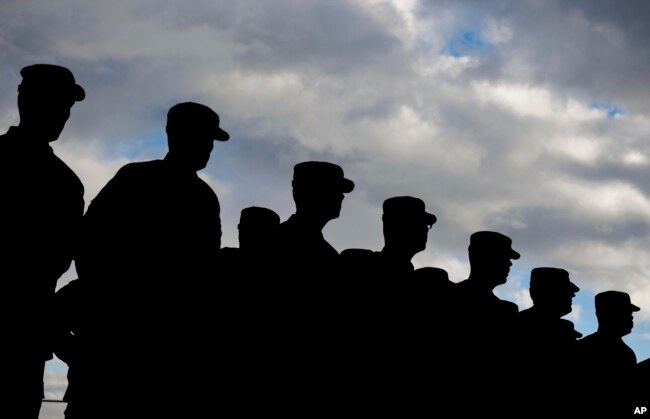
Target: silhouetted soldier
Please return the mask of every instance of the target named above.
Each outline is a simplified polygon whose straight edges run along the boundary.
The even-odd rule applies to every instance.
[[[382,218],[383,226],[384,246],[381,251],[372,251],[364,249],[347,249],[341,252],[341,262],[345,267],[347,275],[357,281],[368,280],[372,281],[405,279],[413,274],[414,267],[411,261],[414,256],[425,249],[429,230],[437,220],[436,216],[425,211],[425,204],[421,199],[408,196],[399,196],[386,199],[383,204],[383,213]]]
[[[424,287],[430,290],[426,294],[433,295],[445,294],[451,291],[455,283],[449,279],[449,276],[447,271],[441,268],[435,267],[420,267],[422,268],[415,269],[413,278],[417,282],[421,281],[423,287]]]
[[[515,330],[513,334],[512,357],[510,366],[524,371],[526,377],[517,391],[518,396],[514,399],[523,400],[522,407],[537,406],[550,415],[561,411],[566,406],[575,402],[575,395],[557,391],[557,386],[548,386],[551,382],[559,384],[572,382],[576,369],[575,342],[583,335],[575,330],[572,321],[561,318],[572,311],[572,301],[579,289],[575,284],[570,281],[569,274],[566,270],[552,267],[538,267],[531,270],[529,290],[533,306],[517,314]]]
[[[169,150],[164,159],[128,164],[120,169],[91,203],[84,219],[84,246],[76,265],[81,280],[92,281],[88,292],[103,299],[94,306],[93,343],[97,362],[108,362],[106,370],[115,374],[102,384],[119,389],[121,402],[105,411],[123,417],[122,406],[129,406],[129,415],[135,417],[152,417],[161,412],[182,417],[205,414],[214,395],[211,361],[214,357],[210,338],[214,329],[214,262],[221,243],[220,205],[216,193],[196,174],[208,164],[214,140],[226,141],[230,136],[220,128],[218,115],[207,106],[185,101],[168,110],[166,128]],[[155,399],[171,390],[173,396],[163,402]],[[120,409],[120,414],[110,412],[111,408]],[[100,387],[98,393],[112,389]]]
[[[226,340],[230,342],[228,349],[223,348],[224,356],[230,350],[231,367],[231,388],[234,381],[240,379],[245,380],[249,379],[243,372],[250,364],[250,358],[257,356],[259,349],[256,344],[252,344],[250,336],[255,331],[258,316],[266,314],[258,312],[259,304],[253,297],[258,292],[257,287],[258,282],[255,277],[255,272],[260,262],[256,257],[263,243],[264,236],[270,228],[280,225],[280,216],[274,211],[267,208],[252,206],[241,210],[238,226],[238,237],[239,247],[222,247],[217,256],[217,272],[218,292],[216,298],[219,306],[224,308],[220,312],[223,326],[222,333]],[[241,360],[240,364],[235,363],[234,359]],[[259,295],[259,299],[265,299],[264,295]]]
[[[339,253],[323,237],[322,230],[328,222],[339,217],[344,194],[351,192],[354,188],[354,183],[345,177],[341,167],[332,163],[316,161],[309,161],[295,164],[292,184],[294,201],[296,206],[296,212],[277,227],[270,230],[263,252],[267,255],[271,264],[270,268],[287,280],[297,280],[309,286],[314,282],[305,280],[305,275],[317,275],[322,279],[338,273]]]
[[[344,194],[354,190],[354,183],[345,177],[341,166],[327,162],[309,161],[295,164],[292,185],[296,212],[277,227],[270,229],[257,263],[257,280],[258,290],[255,300],[257,304],[259,338],[264,348],[257,360],[258,376],[262,378],[262,396],[270,398],[265,402],[281,405],[277,408],[284,413],[289,408],[303,408],[306,404],[327,407],[333,392],[341,392],[329,379],[334,376],[337,357],[333,335],[338,332],[334,326],[337,322],[338,310],[337,295],[340,290],[336,285],[339,273],[339,252],[323,237],[322,230],[328,222],[339,217]]]
[[[0,355],[5,364],[0,392],[4,401],[0,408],[7,413],[0,416],[15,418],[37,418],[43,396],[43,373],[45,362],[53,356],[48,334],[50,309],[57,281],[70,267],[79,225],[84,209],[83,186],[76,174],[54,153],[50,144],[59,138],[75,102],[83,100],[85,95],[84,89],[76,83],[72,73],[66,68],[54,65],[36,64],[21,69],[22,81],[18,88],[19,125],[9,128],[8,132],[0,137],[0,193],[2,197],[0,208],[3,248],[1,256],[3,275],[0,309],[2,340]]]
[[[452,350],[450,356],[453,361],[448,366],[459,369],[450,371],[451,388],[462,389],[465,385],[467,394],[485,401],[475,413],[484,412],[502,413],[503,402],[496,397],[501,395],[501,391],[494,386],[493,377],[499,376],[501,381],[506,381],[510,378],[502,372],[506,361],[505,356],[508,340],[518,308],[516,304],[498,298],[493,292],[496,287],[506,283],[513,259],[519,259],[520,254],[512,249],[512,239],[500,233],[491,231],[481,231],[472,233],[468,250],[470,266],[470,273],[468,278],[456,284],[453,293],[453,313],[449,313]],[[470,387],[466,387],[467,381],[472,383]]]
[[[224,300],[222,302],[230,307],[229,312],[224,314],[237,317],[251,313],[251,308],[246,301],[250,299],[250,293],[255,292],[256,281],[254,279],[259,261],[255,259],[263,246],[265,236],[270,228],[280,225],[280,216],[274,211],[267,208],[252,206],[241,210],[238,226],[238,239],[239,247],[222,247],[217,254],[217,273]],[[238,326],[232,323],[235,327],[240,328],[242,333],[248,333]]]
[[[368,316],[364,321],[367,332],[372,333],[372,324],[381,328],[381,335],[388,341],[396,342],[400,340],[384,329],[389,324],[393,324],[395,333],[404,326],[399,319],[412,321],[411,314],[405,312],[418,306],[414,299],[423,294],[414,288],[425,283],[415,283],[413,276],[415,269],[411,261],[414,256],[426,248],[428,233],[437,220],[436,216],[425,210],[425,204],[421,199],[409,196],[390,197],[384,201],[382,219],[384,246],[379,252],[366,249],[347,249],[341,252],[342,273],[346,279],[346,295],[350,302],[351,308],[356,311],[358,316]]]
[[[263,246],[265,236],[270,228],[280,225],[280,216],[274,211],[267,208],[252,206],[241,210],[238,226],[238,237],[239,247],[222,247],[217,254],[217,265],[220,288],[223,292],[224,302],[231,307],[229,315],[240,316],[251,310],[243,300],[250,299],[250,293],[255,291],[250,287],[255,287],[255,271],[259,262],[256,258]]]
[[[637,363],[636,355],[632,349],[623,341],[622,337],[628,335],[633,329],[633,312],[641,311],[639,307],[631,303],[629,294],[618,291],[605,291],[595,295],[595,307],[598,324],[597,331],[579,340],[576,344],[576,354],[580,364],[579,375],[580,379],[584,381],[583,385],[585,392],[584,399],[593,404],[594,411],[604,411],[612,414],[623,415],[632,413],[631,393],[634,373]]]
[[[241,210],[238,226],[238,248],[228,247],[221,248],[219,252],[218,261],[223,269],[230,268],[231,264],[234,271],[231,273],[236,273],[237,268],[241,266],[247,258],[245,254],[253,252],[258,252],[263,243],[263,239],[269,228],[275,227],[280,224],[280,217],[276,212],[270,209],[262,207],[252,206]]]
[[[412,258],[418,253],[425,250],[429,231],[437,220],[436,216],[425,210],[425,204],[421,199],[409,196],[390,197],[384,201],[382,215],[384,246],[380,252],[366,249],[347,249],[341,252],[342,273],[347,280],[343,288],[346,305],[346,318],[342,325],[349,334],[348,341],[354,343],[350,348],[349,371],[359,371],[358,395],[369,397],[366,403],[382,411],[391,402],[391,408],[403,409],[405,404],[412,403],[409,399],[420,386],[415,380],[423,371],[421,352],[424,347],[422,340],[429,334],[420,328],[427,322],[421,316],[425,313],[423,304],[430,304],[434,301],[426,301],[426,286],[424,281],[415,282]]]
[[[449,279],[448,273],[443,269],[436,267],[423,267],[416,269],[413,273],[413,285],[411,289],[413,300],[416,304],[412,309],[420,319],[420,327],[426,328],[429,339],[436,335],[435,341],[444,334],[449,321],[448,316],[450,315],[449,298],[453,295],[455,283]],[[436,345],[441,344],[437,341]]]

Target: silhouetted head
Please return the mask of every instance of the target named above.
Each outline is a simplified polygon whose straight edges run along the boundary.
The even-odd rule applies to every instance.
[[[624,336],[630,333],[633,327],[633,312],[640,311],[640,308],[632,304],[629,294],[618,291],[606,291],[600,293],[595,296],[595,308],[599,326],[598,330],[619,336]]]
[[[36,64],[25,67],[21,71],[22,80],[18,88],[18,106],[20,117],[20,127],[29,131],[44,141],[51,142],[57,140],[65,125],[70,115],[71,108],[75,102],[85,99],[85,90],[77,84],[71,71],[64,67],[47,64]]]
[[[571,312],[573,298],[580,289],[573,283],[569,280],[569,273],[563,269],[551,267],[538,267],[531,270],[529,292],[535,306],[543,310],[551,313],[559,318]]]
[[[354,182],[344,177],[344,172],[340,166],[328,162],[312,161],[295,164],[292,183],[294,200],[298,212],[326,221],[339,217],[344,194],[351,192],[354,188]]]
[[[486,280],[491,281],[490,286],[495,287],[505,283],[512,263],[511,259],[519,259],[520,254],[512,249],[512,241],[509,237],[497,232],[489,231],[480,231],[472,234],[470,238],[470,244],[468,249],[471,272],[482,277]]]
[[[280,224],[280,218],[278,214],[272,210],[267,208],[253,206],[245,208],[241,211],[240,220],[238,225],[239,239],[239,245],[240,249],[248,249],[256,246],[260,241],[267,229]]]
[[[383,231],[386,248],[400,249],[404,252],[408,253],[412,256],[426,248],[428,230],[437,222],[436,216],[430,213],[426,212],[424,203],[421,199],[408,196],[399,196],[386,199],[383,204],[383,213],[382,217],[383,225]]]
[[[218,114],[208,107],[204,105],[192,102],[183,102],[175,105],[169,109],[167,116],[166,132],[168,137],[169,153],[174,161],[191,170],[196,172],[206,167],[213,147],[213,140],[226,141],[230,138],[228,133],[219,127],[220,121]]]

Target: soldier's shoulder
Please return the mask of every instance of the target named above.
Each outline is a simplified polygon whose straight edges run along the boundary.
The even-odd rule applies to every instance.
[[[345,249],[340,252],[341,257],[346,258],[371,257],[372,257],[377,253],[373,251],[368,249],[356,248],[347,248],[349,249]]]
[[[118,170],[118,173],[127,174],[133,173],[146,172],[153,170],[158,170],[162,169],[162,160],[151,160],[149,161],[131,162],[124,165]]]

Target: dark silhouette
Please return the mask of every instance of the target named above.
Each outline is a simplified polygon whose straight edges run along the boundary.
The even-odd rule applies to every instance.
[[[95,386],[91,385],[93,379],[101,379],[92,375],[92,359],[87,358],[89,330],[89,318],[83,314],[91,312],[91,306],[98,298],[92,296],[87,288],[91,281],[82,281],[76,279],[71,281],[56,292],[53,305],[54,319],[54,352],[56,356],[68,365],[68,383],[63,400],[68,403],[65,410],[65,419],[82,419],[88,417],[88,412],[84,412],[77,401],[85,402],[97,396]],[[96,404],[93,409],[100,409]]]
[[[444,269],[435,267],[422,267],[415,270],[413,274],[414,280],[417,282],[421,281],[423,287],[430,290],[427,294],[434,295],[445,294],[451,291],[455,283],[449,279],[449,275]]]
[[[650,377],[650,358],[640,361],[636,365],[633,375],[633,381],[628,385],[632,388],[631,395],[632,405],[635,407],[639,407],[643,406],[647,407],[650,400],[650,392],[647,385],[648,377]]]
[[[633,313],[641,310],[631,302],[629,294],[618,291],[605,291],[595,295],[595,307],[598,324],[597,331],[579,340],[576,344],[576,355],[579,362],[579,375],[584,393],[583,398],[594,412],[609,412],[613,414],[632,413],[634,406],[632,402],[634,375],[637,365],[637,360],[634,351],[623,341],[622,337],[628,335],[633,330]]]
[[[354,183],[345,177],[340,166],[327,162],[310,161],[295,164],[292,184],[294,201],[296,206],[296,212],[277,227],[270,230],[265,242],[266,246],[263,250],[268,256],[271,271],[287,280],[298,280],[308,286],[310,281],[303,281],[305,275],[317,273],[319,277],[326,278],[338,274],[338,265],[339,253],[323,237],[322,230],[328,222],[339,217],[344,194],[354,190]]]
[[[92,380],[97,394],[110,394],[117,389],[121,403],[112,404],[102,411],[104,417],[155,417],[164,414],[179,417],[200,417],[213,408],[210,397],[214,392],[214,358],[213,335],[215,316],[213,306],[215,274],[214,261],[220,246],[221,230],[219,201],[215,193],[196,173],[208,163],[214,140],[226,141],[230,136],[220,128],[218,115],[205,105],[185,101],[169,108],[166,128],[169,150],[164,159],[128,164],[120,169],[91,203],[84,217],[82,250],[76,262],[79,280],[90,282],[84,289],[97,299],[85,315],[92,319],[87,357],[111,373],[108,377]],[[90,407],[91,400],[78,401],[80,411],[87,407],[97,416],[96,407]],[[157,399],[166,394],[175,395],[162,403]]]
[[[3,298],[0,304],[0,316],[2,324],[2,346],[0,357],[6,362],[0,392],[4,398],[2,417],[21,418],[38,418],[43,395],[43,374],[45,361],[52,358],[52,351],[48,318],[58,279],[69,269],[73,256],[75,241],[84,208],[83,185],[76,175],[53,151],[49,143],[58,139],[69,117],[73,104],[85,98],[84,89],[77,84],[69,69],[55,65],[37,64],[21,69],[22,81],[18,88],[18,107],[20,123],[0,137],[0,180],[2,235]]]
[[[274,211],[267,208],[253,206],[253,207],[244,208],[241,212],[238,228],[239,236],[238,234],[239,248],[246,251],[259,247],[261,241],[263,236],[269,228],[280,225],[280,216]]]
[[[497,414],[507,414],[509,406],[501,402],[501,387],[494,385],[494,377],[498,376],[501,383],[507,383],[512,379],[504,368],[507,364],[507,345],[518,310],[517,304],[498,298],[493,292],[496,287],[506,283],[513,259],[520,259],[520,254],[512,249],[512,239],[500,233],[491,231],[479,231],[471,235],[468,251],[470,266],[469,277],[455,285],[450,303],[448,332],[450,336],[449,358],[452,362],[445,372],[451,388],[457,389],[463,399],[476,397],[486,402],[478,406],[468,406],[468,414],[475,408],[474,414],[490,412]],[[467,377],[471,377],[472,385],[467,387]]]
[[[414,267],[411,261],[414,256],[425,249],[429,230],[437,220],[436,216],[425,211],[425,204],[421,199],[408,196],[400,196],[386,199],[383,204],[383,213],[382,218],[383,226],[384,246],[381,251],[372,251],[364,249],[347,249],[341,252],[341,262],[345,265],[346,274],[358,281],[368,279],[374,282],[381,280],[395,280],[409,276],[413,273]]]
[[[546,415],[550,415],[563,409],[573,403],[575,395],[570,393],[550,391],[548,382],[567,383],[571,381],[575,373],[575,342],[583,335],[575,330],[572,322],[562,317],[572,312],[572,301],[579,289],[575,284],[570,281],[569,274],[566,270],[552,267],[538,267],[531,270],[529,290],[533,306],[517,314],[511,348],[511,366],[522,370],[525,374],[525,384],[515,389],[516,399],[519,399],[522,406],[537,406]]]
[[[383,203],[382,221],[383,225],[384,247],[379,251],[364,249],[347,249],[341,252],[342,275],[345,280],[346,318],[344,330],[348,332],[347,339],[349,350],[347,371],[355,379],[357,398],[364,398],[362,404],[373,406],[377,413],[381,411],[402,412],[406,405],[415,403],[414,396],[423,386],[417,378],[424,373],[421,352],[426,347],[424,343],[431,335],[422,332],[424,308],[432,305],[434,296],[428,295],[424,280],[416,283],[412,258],[418,253],[425,250],[429,231],[437,220],[436,216],[426,211],[424,202],[418,198],[407,196],[387,198]]]
[[[280,223],[280,216],[274,211],[267,208],[253,206],[242,209],[238,226],[238,239],[239,247],[224,247],[219,250],[216,261],[220,286],[220,294],[224,299],[221,303],[230,306],[227,315],[235,317],[253,313],[244,301],[250,298],[250,294],[255,292],[251,287],[256,287],[254,277],[258,268],[256,258],[262,248],[265,236],[270,228],[277,227]],[[237,318],[231,323],[235,328],[244,329],[237,325]]]
[[[538,266],[530,274],[531,307],[520,312],[516,304],[498,298],[493,290],[507,281],[512,261],[520,258],[509,237],[492,230],[472,233],[469,246],[470,275],[459,283],[452,282],[445,270],[433,267],[415,269],[411,259],[426,248],[429,231],[438,220],[418,197],[398,196],[384,200],[382,217],[384,242],[382,250],[347,249],[340,253],[322,236],[326,225],[340,216],[343,198],[356,187],[338,164],[311,160],[294,165],[292,185],[296,212],[281,224],[279,215],[268,208],[250,207],[241,210],[238,248],[221,248],[220,204],[216,193],[196,173],[207,166],[215,140],[228,141],[217,114],[205,105],[185,101],[168,109],[166,130],[169,150],[164,159],[129,164],[121,168],[91,203],[84,217],[83,185],[73,171],[55,155],[49,143],[58,140],[74,104],[86,95],[67,68],[39,63],[22,69],[18,98],[20,123],[0,137],[0,218],[3,222],[3,300],[0,305],[3,339],[0,355],[7,362],[0,392],[5,397],[1,417],[37,419],[43,398],[43,368],[53,352],[69,366],[65,419],[147,418],[152,417],[203,418],[216,411],[293,416],[348,414],[403,416],[457,412],[461,416],[519,417],[532,407],[536,415],[553,415],[618,417],[648,403],[646,381],[650,371],[650,359],[638,364],[633,350],[621,339],[633,330],[633,312],[639,311],[625,292],[609,291],[595,295],[598,331],[584,338],[566,318],[578,289],[565,269]],[[74,259],[79,277],[55,292],[57,282]],[[103,402],[105,395],[116,395],[117,402]]]
[[[253,329],[251,346],[261,348],[250,367],[255,370],[259,390],[254,395],[273,412],[302,412],[303,408],[318,406],[318,410],[336,409],[331,401],[339,401],[342,390],[334,383],[340,381],[341,373],[338,361],[342,355],[342,346],[336,337],[339,311],[339,253],[323,236],[322,230],[328,222],[339,217],[344,194],[354,190],[354,183],[345,177],[341,166],[327,162],[309,161],[295,164],[292,185],[296,211],[289,219],[268,230],[262,247],[255,256],[256,293],[251,296],[251,303],[259,314]]]
[[[422,329],[415,332],[425,341],[423,345],[435,345],[424,350],[436,352],[441,345],[439,341],[448,335],[447,327],[450,322],[449,316],[451,308],[449,305],[450,299],[453,295],[455,283],[449,279],[448,273],[443,269],[435,267],[422,267],[414,270],[412,277],[412,285],[406,289],[411,298],[405,299],[405,304],[410,305],[410,310],[413,317],[412,323],[414,327]],[[421,333],[421,330],[426,330],[425,334]]]
[[[238,226],[238,248],[228,247],[220,248],[218,260],[220,264],[237,265],[241,266],[246,258],[242,253],[254,252],[258,251],[269,228],[275,227],[280,224],[280,217],[276,212],[270,209],[262,207],[253,206],[242,209]]]
[[[256,358],[264,342],[260,340],[258,348],[255,336],[260,317],[268,314],[259,308],[265,306],[266,297],[259,290],[258,282],[255,277],[260,261],[256,256],[263,243],[264,236],[270,228],[277,227],[280,223],[280,216],[271,209],[253,206],[242,209],[238,226],[238,237],[239,247],[222,247],[218,253],[216,263],[217,281],[214,306],[220,307],[221,331],[229,344],[220,352],[230,361],[226,372],[224,367],[222,377],[228,377],[226,380],[235,393],[247,393],[238,389],[245,388],[250,375],[255,373],[254,369],[249,370],[250,360]],[[241,404],[247,404],[243,399]],[[248,369],[249,373],[242,373]]]

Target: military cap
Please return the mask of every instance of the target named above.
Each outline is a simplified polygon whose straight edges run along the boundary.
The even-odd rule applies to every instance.
[[[37,92],[50,92],[66,96],[75,101],[82,101],[85,97],[85,91],[76,81],[71,71],[67,68],[61,66],[49,64],[34,64],[23,68],[20,73],[23,79],[18,87],[18,93]]]
[[[512,240],[507,236],[497,232],[491,231],[481,231],[473,233],[470,237],[469,251],[478,251],[493,254],[497,252],[506,251],[510,259],[517,259],[521,258],[519,253],[512,249]]]
[[[207,106],[192,102],[183,102],[175,105],[170,108],[167,115],[167,122],[166,129],[168,133],[171,131],[204,131],[208,132],[212,135],[214,140],[221,141],[227,141],[230,137],[228,133],[220,128],[220,119],[217,113]]]
[[[409,196],[399,196],[386,199],[383,204],[383,220],[403,220],[420,221],[429,227],[436,223],[437,219],[435,215],[425,211],[425,203],[421,199]]]
[[[596,312],[635,312],[640,311],[640,308],[632,304],[628,293],[617,291],[607,291],[599,293],[595,297],[595,302]]]
[[[318,161],[308,161],[299,163],[294,166],[292,185],[295,188],[315,189],[316,190],[323,188],[337,190],[343,193],[348,193],[352,191],[355,186],[354,182],[344,177],[343,169],[339,166],[333,163]]]
[[[560,290],[567,289],[577,293],[580,289],[574,284],[570,280],[568,271],[560,268],[548,267],[537,267],[531,270],[530,279],[530,290]]]
[[[268,227],[280,224],[280,217],[276,212],[271,209],[253,206],[242,209],[238,228],[249,228]]]

